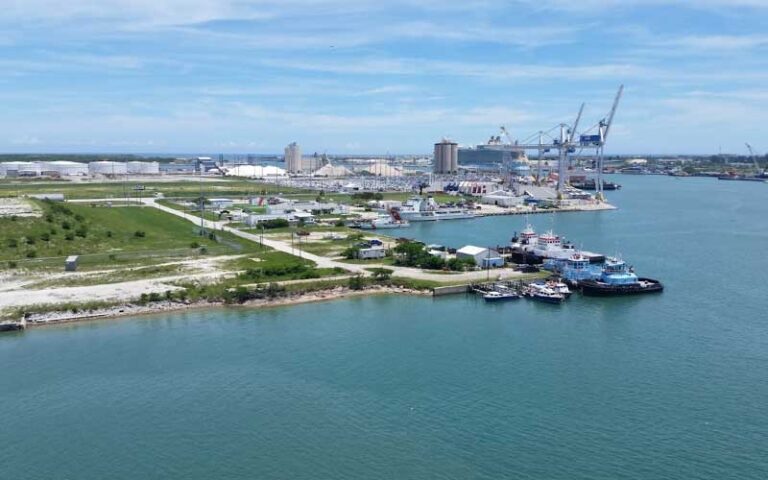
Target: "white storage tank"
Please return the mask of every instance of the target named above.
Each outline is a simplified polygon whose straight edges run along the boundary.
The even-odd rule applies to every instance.
[[[49,162],[39,162],[41,174],[47,175],[70,176],[83,176],[88,175],[89,171],[87,164],[79,162],[65,161],[51,161]]]
[[[0,175],[9,177],[28,176],[36,176],[40,175],[40,166],[36,163],[30,162],[14,161],[12,162],[8,162],[0,163]]]
[[[95,161],[88,164],[89,173],[92,175],[112,175],[127,174],[127,166],[124,162],[104,161]]]
[[[159,162],[132,161],[128,161],[127,164],[127,172],[130,174],[148,175],[152,175],[159,174]]]

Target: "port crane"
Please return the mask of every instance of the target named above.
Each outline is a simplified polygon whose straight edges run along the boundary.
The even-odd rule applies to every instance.
[[[755,167],[755,174],[759,176],[763,175],[767,172],[762,171],[758,162],[757,157],[752,147],[749,143],[745,142],[745,144],[748,150]]]

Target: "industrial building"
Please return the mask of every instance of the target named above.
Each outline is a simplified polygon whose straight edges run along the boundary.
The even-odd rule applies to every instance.
[[[286,171],[291,174],[296,174],[301,173],[302,169],[302,157],[301,150],[299,146],[296,142],[293,142],[286,146],[284,151],[285,155],[285,159]]]
[[[41,171],[40,166],[37,162],[28,162],[14,161],[12,162],[8,162],[0,163],[0,176],[9,177],[26,177],[39,176]]]
[[[458,144],[444,138],[441,142],[434,144],[434,173],[439,174],[455,174],[458,170]]]

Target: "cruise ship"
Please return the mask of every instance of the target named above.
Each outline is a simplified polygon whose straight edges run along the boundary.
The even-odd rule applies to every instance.
[[[463,207],[448,207],[439,205],[431,196],[424,199],[420,197],[413,197],[404,204],[397,212],[402,220],[409,222],[466,219],[475,218],[475,213]]]
[[[481,167],[486,166],[508,166],[510,172],[518,176],[526,177],[531,175],[531,167],[525,151],[510,143],[502,143],[500,136],[492,136],[487,143],[478,145],[471,147],[460,147],[458,150],[458,163],[463,166],[472,165]]]

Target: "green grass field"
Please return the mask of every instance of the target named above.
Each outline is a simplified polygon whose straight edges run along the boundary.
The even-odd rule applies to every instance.
[[[157,193],[161,193],[167,197],[175,197],[192,198],[200,196],[201,186],[204,196],[241,196],[298,192],[299,190],[280,186],[241,179],[222,179],[200,182],[194,180],[161,182],[113,181],[92,182],[88,181],[45,181],[15,180],[6,179],[0,180],[0,197],[13,197],[24,195],[46,193],[63,193],[67,199],[110,198],[120,199],[153,196]],[[134,191],[134,187],[139,183],[145,188],[142,192]]]
[[[223,232],[216,232],[216,239],[200,236],[195,226],[190,222],[150,207],[114,207],[38,202],[45,214],[39,218],[0,218],[0,267],[9,268],[8,262],[16,262],[17,266],[26,268],[49,267],[61,268],[65,257],[71,255],[81,255],[80,266],[85,268],[107,264],[145,264],[158,262],[162,259],[193,256],[203,254],[213,255],[236,254],[255,250],[259,245]]]

